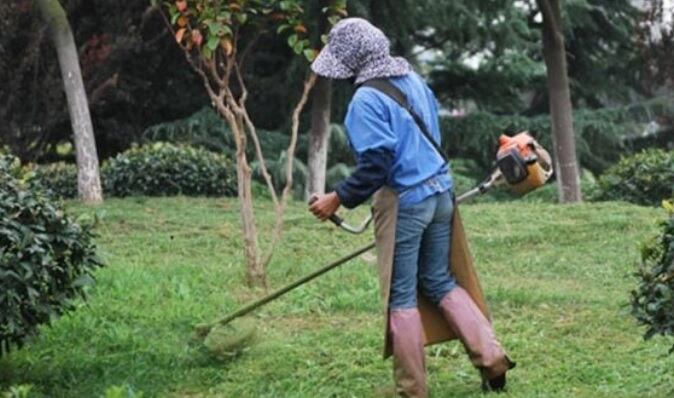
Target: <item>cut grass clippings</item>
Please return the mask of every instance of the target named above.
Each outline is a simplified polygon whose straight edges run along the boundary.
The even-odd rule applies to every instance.
[[[74,213],[96,212],[102,217],[97,230],[99,251],[108,266],[97,273],[98,283],[87,302],[41,331],[40,335],[20,350],[0,360],[0,392],[19,385],[32,384],[31,397],[100,397],[112,389],[152,397],[367,397],[391,384],[391,362],[381,360],[383,332],[376,273],[370,256],[354,260],[258,310],[252,317],[256,340],[237,346],[237,354],[216,359],[194,337],[194,325],[214,320],[263,295],[265,291],[246,289],[237,201],[180,197],[112,199],[96,209],[68,203]],[[569,205],[516,202],[463,205],[462,213],[477,266],[492,312],[497,333],[518,366],[509,375],[509,397],[674,397],[674,355],[666,355],[672,341],[656,338],[646,343],[628,308],[629,291],[636,285],[630,274],[637,262],[639,243],[657,232],[656,221],[665,215],[660,210],[616,203]],[[278,288],[371,241],[372,234],[353,236],[316,221],[299,202],[289,208],[283,241],[268,269],[270,289]],[[481,397],[479,378],[457,341],[427,348],[428,383],[433,397]],[[257,203],[262,223],[269,229],[274,221],[270,204]],[[357,222],[368,213],[365,207],[346,217]]]

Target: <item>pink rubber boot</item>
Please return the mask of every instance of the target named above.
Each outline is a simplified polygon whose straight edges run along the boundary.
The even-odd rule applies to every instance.
[[[404,397],[427,397],[425,370],[425,356],[422,335],[422,326],[419,312],[417,308],[410,309],[399,309],[390,311],[389,320],[393,351],[394,378],[396,385],[396,393]]]
[[[501,391],[505,386],[505,373],[515,365],[510,361],[495,335],[491,324],[486,318],[466,291],[460,287],[456,287],[445,296],[439,304],[440,310],[450,326],[462,342],[474,366],[480,370],[483,380],[483,389]]]

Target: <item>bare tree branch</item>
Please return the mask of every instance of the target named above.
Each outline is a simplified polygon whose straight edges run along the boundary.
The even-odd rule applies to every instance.
[[[287,157],[286,170],[286,184],[282,192],[281,205],[277,208],[276,219],[276,224],[273,232],[271,245],[268,252],[263,258],[263,263],[265,267],[271,259],[274,249],[280,239],[282,234],[283,218],[284,213],[293,182],[293,177],[292,175],[295,151],[297,141],[299,126],[299,117],[308,99],[310,92],[316,81],[316,75],[311,73],[305,80],[303,94],[293,112],[292,117],[291,139],[286,153]]]

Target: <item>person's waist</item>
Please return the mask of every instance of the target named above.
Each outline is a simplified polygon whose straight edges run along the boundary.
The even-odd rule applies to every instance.
[[[425,199],[426,197],[452,189],[452,179],[447,170],[444,170],[423,180],[416,184],[398,190],[399,202],[403,204],[407,203],[411,204],[419,202]]]

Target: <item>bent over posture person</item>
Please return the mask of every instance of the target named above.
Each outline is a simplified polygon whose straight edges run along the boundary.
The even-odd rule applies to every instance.
[[[335,213],[341,205],[353,209],[374,194],[375,229],[382,295],[387,305],[386,354],[393,354],[396,391],[403,396],[426,397],[424,345],[457,337],[463,343],[472,362],[480,370],[485,390],[503,390],[506,380],[506,371],[514,366],[505,353],[493,332],[475,275],[461,271],[465,284],[450,268],[450,258],[467,252],[459,219],[454,210],[453,184],[448,165],[438,146],[440,139],[436,99],[428,86],[411,68],[405,59],[389,56],[389,42],[382,32],[364,19],[348,18],[336,24],[330,32],[327,45],[312,65],[313,72],[333,80],[354,78],[358,88],[349,106],[345,122],[350,142],[357,158],[357,166],[351,176],[337,186],[334,192],[314,196],[310,209],[318,218],[325,220]],[[390,91],[402,94],[403,102],[396,100]]]

